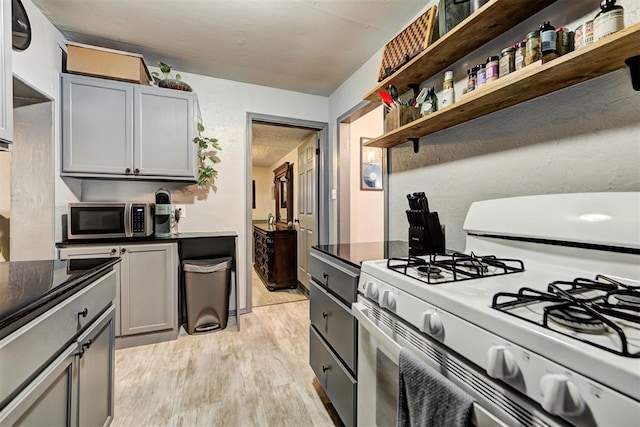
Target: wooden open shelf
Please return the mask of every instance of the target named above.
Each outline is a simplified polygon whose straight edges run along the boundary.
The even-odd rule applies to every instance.
[[[390,148],[406,142],[411,138],[418,138],[468,121],[564,88],[577,84],[626,67],[625,60],[630,57],[640,55],[640,22],[580,49],[545,63],[537,62],[501,78],[465,95],[457,102],[443,109],[416,120],[366,143],[367,146]]]
[[[403,66],[396,72],[379,83],[375,88],[365,95],[364,100],[381,101],[378,92],[385,89],[391,84],[397,87],[400,93],[409,90],[408,84],[414,83],[418,84],[431,77],[514,26],[555,2],[557,0],[491,0]]]

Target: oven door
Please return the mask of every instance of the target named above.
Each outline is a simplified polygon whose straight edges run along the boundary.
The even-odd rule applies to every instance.
[[[380,316],[382,312],[360,296],[358,302],[352,304],[352,312],[358,321],[358,372],[357,395],[357,422],[359,426],[383,426],[396,425],[397,419],[398,379],[398,361],[401,348],[406,348],[431,365],[429,350],[408,345],[402,346],[391,338],[391,334],[382,330],[393,327],[388,317]],[[507,426],[476,402],[473,409],[472,422],[474,426]],[[376,322],[368,316],[372,314]],[[477,401],[477,396],[471,395]],[[441,366],[434,366],[440,370]],[[446,354],[445,359],[450,357]]]

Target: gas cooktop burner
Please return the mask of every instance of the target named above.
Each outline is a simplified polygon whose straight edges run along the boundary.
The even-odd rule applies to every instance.
[[[416,267],[416,270],[420,276],[425,277],[427,277],[433,279],[439,279],[445,277],[441,274],[442,272],[443,271],[439,268],[431,265],[426,265],[428,266],[422,266]]]
[[[606,332],[606,327],[604,322],[578,306],[570,306],[562,308],[555,307],[547,310],[548,319],[560,325],[576,331],[597,334],[601,334]]]
[[[494,256],[478,256],[474,254],[453,253],[449,254],[433,254],[423,258],[413,256],[398,258],[390,258],[387,262],[387,267],[408,276],[429,284],[439,284],[494,276],[524,271],[524,265],[521,260],[514,259],[498,258]]]
[[[578,278],[571,281],[557,281],[548,285],[548,292],[543,292],[528,288],[522,288],[516,293],[501,292],[494,295],[492,304],[493,308],[524,320],[569,336],[589,344],[626,357],[640,358],[640,351],[630,352],[629,345],[632,341],[627,341],[627,333],[640,329],[640,287],[627,285],[603,275],[597,275],[595,279]],[[583,335],[576,335],[576,333],[599,334],[611,333],[618,336],[617,340],[606,341],[593,339]],[[542,310],[536,309],[542,304]],[[552,325],[561,325],[561,328],[556,327]],[[528,308],[523,312],[522,307]]]

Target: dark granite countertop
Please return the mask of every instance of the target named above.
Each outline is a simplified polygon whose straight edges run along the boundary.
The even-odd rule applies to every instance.
[[[393,257],[407,256],[408,252],[408,242],[398,241],[383,241],[379,242],[357,243],[349,243],[322,245],[316,245],[314,248],[359,268],[363,261],[382,259]]]
[[[118,257],[81,260],[70,260],[66,261],[52,260],[5,262],[0,263],[0,340],[46,311],[53,306],[79,291],[112,269],[113,265],[121,261]]]
[[[120,243],[148,243],[173,242],[185,239],[212,238],[229,237],[238,237],[237,233],[234,231],[220,231],[218,232],[186,232],[173,235],[169,237],[157,237],[153,235],[146,237],[116,238],[94,239],[82,239],[66,240],[56,243],[56,247],[61,248],[78,244],[97,244]]]

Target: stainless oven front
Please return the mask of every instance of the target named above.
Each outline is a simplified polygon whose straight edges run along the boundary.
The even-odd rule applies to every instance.
[[[558,422],[548,418],[534,402],[522,397],[488,376],[474,365],[415,329],[396,316],[382,309],[377,304],[359,294],[358,301],[352,305],[352,311],[358,322],[358,349],[357,422],[359,426],[383,426],[396,425],[397,417],[398,382],[398,362],[401,349],[408,349],[428,364],[443,374],[447,379],[466,392],[475,400],[471,423],[476,426],[556,426]]]

